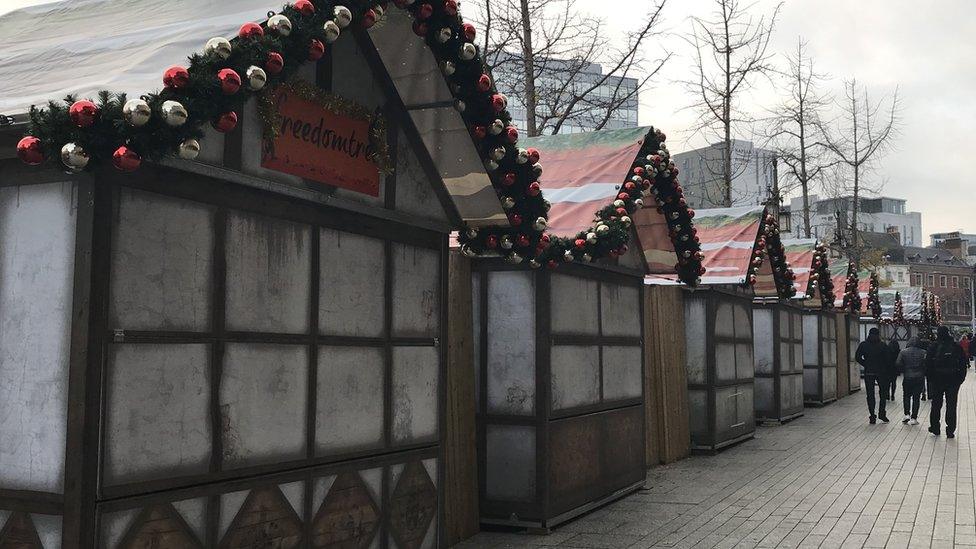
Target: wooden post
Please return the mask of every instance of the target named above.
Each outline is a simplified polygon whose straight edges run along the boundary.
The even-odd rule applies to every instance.
[[[846,313],[836,313],[837,331],[837,398],[839,399],[850,394],[850,362],[849,358],[850,346],[850,336]]]
[[[445,510],[445,534],[447,547],[475,535],[479,530],[479,504],[477,462],[477,451],[473,343],[471,261],[456,251],[451,251],[449,261],[448,360],[446,386],[447,391],[445,449],[444,455],[445,475],[444,500]]]
[[[647,465],[670,463],[690,455],[690,435],[687,384],[683,295],[681,288],[664,286],[645,286],[644,298],[645,316],[645,374],[647,438]]]

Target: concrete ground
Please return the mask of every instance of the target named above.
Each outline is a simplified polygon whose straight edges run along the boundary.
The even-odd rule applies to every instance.
[[[649,471],[645,489],[557,528],[550,536],[485,532],[458,546],[468,548],[537,547],[593,548],[784,547],[860,547],[923,548],[976,547],[976,510],[973,451],[976,447],[976,385],[971,374],[960,393],[958,429],[954,441],[927,433],[928,403],[923,401],[919,426],[901,425],[901,383],[894,406],[889,406],[890,424],[868,425],[863,390],[821,409],[807,409],[805,416],[785,425],[759,428],[755,438],[714,456],[698,456]]]

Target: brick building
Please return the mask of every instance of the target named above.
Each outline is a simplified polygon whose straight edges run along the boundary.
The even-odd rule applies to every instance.
[[[928,247],[914,247],[910,246],[889,250],[889,262],[908,266],[911,286],[920,287],[938,296],[941,300],[943,316],[946,323],[955,325],[968,326],[973,323],[973,267],[955,255],[949,249]]]

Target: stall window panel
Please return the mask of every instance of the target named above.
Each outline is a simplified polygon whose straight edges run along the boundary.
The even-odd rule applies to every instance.
[[[318,455],[332,455],[379,447],[383,445],[384,410],[384,354],[381,348],[347,347],[320,347],[318,357],[315,439]]]
[[[551,279],[551,331],[555,334],[568,334],[597,335],[599,331],[598,282],[589,279],[563,274],[552,274]]]
[[[687,297],[684,304],[685,314],[685,339],[688,383],[693,384],[704,384],[707,379],[706,373],[707,365],[706,303],[706,300],[698,297]]]
[[[439,355],[437,347],[395,347],[393,351],[392,384],[392,431],[393,441],[398,444],[408,444],[435,441],[437,436],[439,392]]]
[[[820,339],[818,319],[818,315],[804,315],[802,319],[803,331],[803,361],[804,365],[811,366],[819,365],[819,343]]]
[[[209,346],[200,344],[125,344],[110,348],[106,385],[107,396],[104,472],[105,484],[114,484],[161,479],[207,472],[211,453],[210,382],[208,374]]]
[[[553,410],[559,410],[595,404],[600,401],[600,370],[599,347],[595,346],[552,346],[551,351],[551,379],[552,383],[551,406]]]
[[[780,347],[774,340],[773,321],[781,317],[769,309],[754,309],[753,314],[755,329],[755,336],[753,341],[755,361],[755,370],[757,374],[773,374],[776,348]]]
[[[639,288],[632,286],[601,282],[601,304],[602,336],[624,336],[641,337],[641,323],[640,308],[641,304]]]
[[[642,348],[638,346],[605,346],[602,353],[603,363],[603,400],[615,400],[635,398],[640,398],[643,393],[642,360],[643,356]]]
[[[310,297],[310,227],[281,220],[237,212],[228,214],[226,252],[227,260],[226,323],[228,330],[285,333],[306,333],[308,328]]]
[[[749,306],[741,303],[735,303],[734,308],[734,324],[736,344],[735,349],[735,358],[736,368],[735,377],[739,380],[747,380],[754,378],[755,363],[753,353],[753,333],[751,321],[752,317]]]
[[[755,404],[756,410],[768,414],[776,414],[775,405],[775,389],[774,391],[775,381],[773,378],[758,378],[754,381],[756,390],[755,399]]]
[[[708,419],[709,415],[708,408],[708,390],[691,389],[688,391],[689,403],[689,426],[692,437],[702,437],[707,436],[710,431]]]
[[[385,263],[384,244],[382,240],[330,229],[321,229],[320,234],[320,280],[319,323],[321,332],[328,335],[363,337],[379,337],[383,333],[385,315],[384,311]]]
[[[438,336],[440,308],[440,255],[437,250],[422,248],[401,244],[392,244],[393,268],[393,335],[400,337],[426,337],[433,338]]]
[[[214,208],[202,204],[151,193],[122,188],[112,238],[110,327],[131,330],[207,331],[210,327],[211,291],[212,287]]]
[[[714,319],[715,324],[714,333],[716,337],[734,338],[735,334],[734,317],[733,306],[730,302],[720,301],[716,303]]]
[[[536,429],[531,426],[499,425],[487,425],[486,430],[485,458],[486,468],[485,488],[487,497],[492,500],[529,502],[535,500],[536,494]]]
[[[727,382],[734,381],[737,377],[736,354],[736,345],[733,341],[727,340],[719,340],[715,342],[714,352],[715,370],[715,377],[717,382]]]
[[[535,285],[534,273],[522,271],[488,273],[487,304],[487,409],[490,414],[532,415],[535,409],[536,365]]]
[[[308,365],[307,348],[303,346],[231,343],[226,346],[220,395],[220,402],[223,448],[225,468],[259,465],[299,459],[305,456]]]
[[[837,396],[837,371],[836,367],[827,367],[823,369],[823,392],[825,398],[833,398]]]
[[[0,187],[0,340],[0,488],[59,492],[63,489],[68,373],[75,241],[77,185],[55,183],[14,187]]]
[[[472,353],[473,358],[472,362],[474,369],[474,387],[475,409],[481,411],[482,369],[482,310],[481,291],[483,278],[482,273],[472,273],[472,293],[471,297],[472,309]]]

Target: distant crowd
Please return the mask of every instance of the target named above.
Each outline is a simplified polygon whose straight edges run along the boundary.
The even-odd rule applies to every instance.
[[[872,328],[866,340],[860,343],[856,351],[856,360],[862,366],[870,423],[889,423],[886,408],[886,401],[895,399],[897,377],[902,376],[904,418],[901,423],[909,425],[918,425],[918,414],[921,401],[927,398],[931,401],[929,432],[936,436],[941,436],[942,409],[945,408],[945,433],[948,438],[954,438],[957,424],[957,402],[959,390],[966,377],[971,357],[976,356],[976,341],[971,333],[965,335],[957,342],[948,328],[943,326],[938,328],[934,340],[930,341],[913,336],[903,350],[893,337],[887,343],[883,341],[877,328]]]

